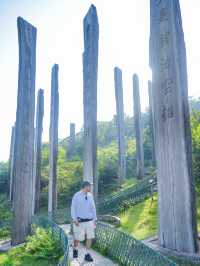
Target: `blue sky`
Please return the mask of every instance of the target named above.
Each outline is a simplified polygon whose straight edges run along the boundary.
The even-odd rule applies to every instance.
[[[0,160],[8,160],[11,130],[15,119],[17,96],[18,72],[18,46],[16,16],[21,16],[37,27],[37,60],[36,83],[36,91],[42,87],[45,91],[45,108],[43,140],[48,141],[49,122],[51,66],[55,63],[59,64],[60,115],[59,122],[59,138],[66,137],[69,133],[69,122],[75,122],[77,126],[77,132],[83,125],[82,82],[83,25],[82,21],[91,3],[96,4],[99,20],[100,33],[99,48],[98,99],[98,120],[110,120],[115,113],[114,76],[113,71],[114,65],[122,68],[125,111],[127,115],[133,115],[132,90],[132,73],[139,73],[141,101],[143,111],[148,105],[147,81],[151,76],[148,65],[149,23],[149,0],[96,0],[92,1],[86,0],[0,0],[0,107]],[[199,83],[200,69],[200,38],[198,34],[198,25],[200,25],[200,1],[194,0],[180,0],[181,5],[187,53],[188,65],[189,95],[198,97],[200,93]]]

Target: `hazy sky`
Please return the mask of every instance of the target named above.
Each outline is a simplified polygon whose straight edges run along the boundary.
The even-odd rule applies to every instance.
[[[59,138],[66,137],[69,133],[69,122],[75,122],[77,126],[77,132],[83,125],[83,113],[82,94],[83,90],[82,79],[83,26],[82,21],[91,3],[95,4],[98,12],[100,33],[99,40],[98,106],[98,120],[110,120],[115,112],[114,77],[113,70],[114,66],[118,66],[122,69],[123,75],[124,101],[126,114],[132,115],[133,111],[132,94],[132,73],[138,73],[140,78],[141,102],[143,111],[148,105],[147,80],[151,77],[148,65],[149,25],[149,0],[23,0],[0,0],[0,160],[7,160],[9,151],[11,128],[15,120],[17,96],[18,72],[18,46],[16,16],[21,16],[37,27],[37,56],[36,79],[36,93],[39,88],[45,89],[45,109],[43,139],[48,141],[49,117],[51,67],[55,63],[59,64],[60,111],[59,120]],[[180,0],[185,36],[188,63],[189,95],[198,97],[200,93],[199,83],[200,71],[200,39],[199,35],[200,15],[200,0]]]

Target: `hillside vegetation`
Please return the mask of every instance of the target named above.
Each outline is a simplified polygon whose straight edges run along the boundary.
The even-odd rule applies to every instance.
[[[98,164],[99,186],[99,196],[103,197],[116,191],[117,187],[118,158],[116,118],[115,117],[111,121],[103,122],[98,122]],[[74,192],[79,189],[83,174],[83,132],[82,130],[76,134],[74,154],[70,160],[67,159],[67,149],[69,141],[69,138],[63,139],[59,141],[58,158],[58,180],[57,184],[58,194],[58,200],[59,208],[62,208],[68,204]],[[200,114],[199,110],[200,103],[200,99],[190,99],[191,111],[191,123],[193,142],[193,163],[194,175],[197,182],[200,182]],[[136,150],[134,130],[134,122],[132,117],[125,116],[125,121],[126,154],[127,178],[129,180],[136,176]],[[149,112],[147,109],[146,112],[142,114],[143,134],[143,139],[145,159],[145,164],[146,174],[153,174],[154,170],[152,167],[152,147],[151,128],[149,124]],[[47,205],[47,201],[49,172],[49,143],[43,143],[42,152],[42,169],[41,192],[41,208],[46,209]],[[9,184],[8,163],[0,162],[0,193],[8,194],[9,190]]]

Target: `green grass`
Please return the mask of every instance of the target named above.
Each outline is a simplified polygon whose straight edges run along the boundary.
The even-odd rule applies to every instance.
[[[139,203],[136,205],[131,207],[127,210],[126,211],[121,213],[120,216],[121,220],[121,224],[120,229],[121,229],[129,233],[136,238],[140,240],[150,237],[157,234],[158,226],[158,222],[157,204],[158,206],[157,198],[157,194],[155,194],[154,197],[153,202],[149,199],[142,201],[144,202]],[[197,196],[197,220],[198,230],[200,233],[200,194],[198,191]]]
[[[124,212],[120,214],[121,222],[121,226],[118,228],[120,229],[127,232],[137,239],[142,240],[152,236],[156,236],[158,229],[158,223],[157,204],[158,204],[157,200],[157,196],[155,193],[153,203],[150,198],[136,205],[131,207],[127,210]],[[174,257],[170,257],[170,259],[174,260],[178,265],[183,266],[200,266],[200,263],[190,262],[180,258]],[[197,193],[197,217],[198,231],[200,231],[200,193]]]
[[[121,222],[121,224],[120,229],[121,229],[127,232],[136,238],[141,240],[147,238],[151,236],[156,235],[157,231],[158,224],[157,223],[157,196],[154,196],[154,200],[148,199],[130,208],[126,211],[120,214]]]

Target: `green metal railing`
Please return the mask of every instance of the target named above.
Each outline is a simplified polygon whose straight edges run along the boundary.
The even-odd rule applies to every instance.
[[[128,266],[177,266],[177,264],[164,256],[145,245],[141,241],[137,240],[128,234],[117,229],[108,224],[107,224],[98,221],[96,231],[96,244],[99,251],[118,261],[119,265]],[[140,182],[136,185],[120,192],[99,202],[97,206],[99,214],[117,213],[126,202],[126,201],[130,201],[134,204],[152,195],[156,188],[157,183],[155,178],[151,179],[146,179]],[[63,229],[58,226],[58,224],[70,222],[70,208],[63,210],[59,210],[50,217],[34,216],[32,223],[45,228],[49,227],[54,235],[58,236],[62,244],[64,255],[58,265],[61,266],[69,266],[69,243],[68,238]]]
[[[39,216],[34,216],[32,220],[32,224],[36,224],[38,226],[45,228],[50,228],[52,232],[52,235],[58,237],[61,243],[63,250],[63,257],[62,257],[57,265],[60,266],[68,266],[70,265],[69,258],[69,242],[68,237],[62,228],[57,225],[51,218]]]
[[[97,209],[99,214],[116,214],[121,211],[122,208],[128,206],[130,202],[132,206],[133,205],[145,199],[152,196],[154,191],[156,190],[157,184],[156,178],[149,178],[139,181],[137,184],[117,193],[116,195],[106,197],[105,199],[98,202],[97,205]],[[56,223],[61,224],[70,223],[71,221],[70,208],[69,205],[67,208],[58,210],[54,213],[52,215],[53,219]]]
[[[71,223],[71,215],[70,206],[68,206],[64,209],[59,209],[50,214],[49,214],[52,218],[57,224],[64,224]]]
[[[156,178],[153,178],[149,179],[149,178],[141,181],[137,184],[132,187],[122,191],[115,195],[111,197],[107,197],[105,200],[101,201],[97,204],[98,213],[103,214],[114,213],[118,213],[124,206],[128,206],[129,205],[125,203],[130,203],[131,201],[131,205],[133,205],[151,196],[153,196],[153,192],[157,189],[157,182]]]
[[[178,266],[177,264],[149,247],[143,244],[141,241],[137,240],[128,234],[119,230],[118,230],[110,225],[100,222],[98,222],[96,230],[96,245],[98,249],[101,252],[115,260],[123,266]]]

